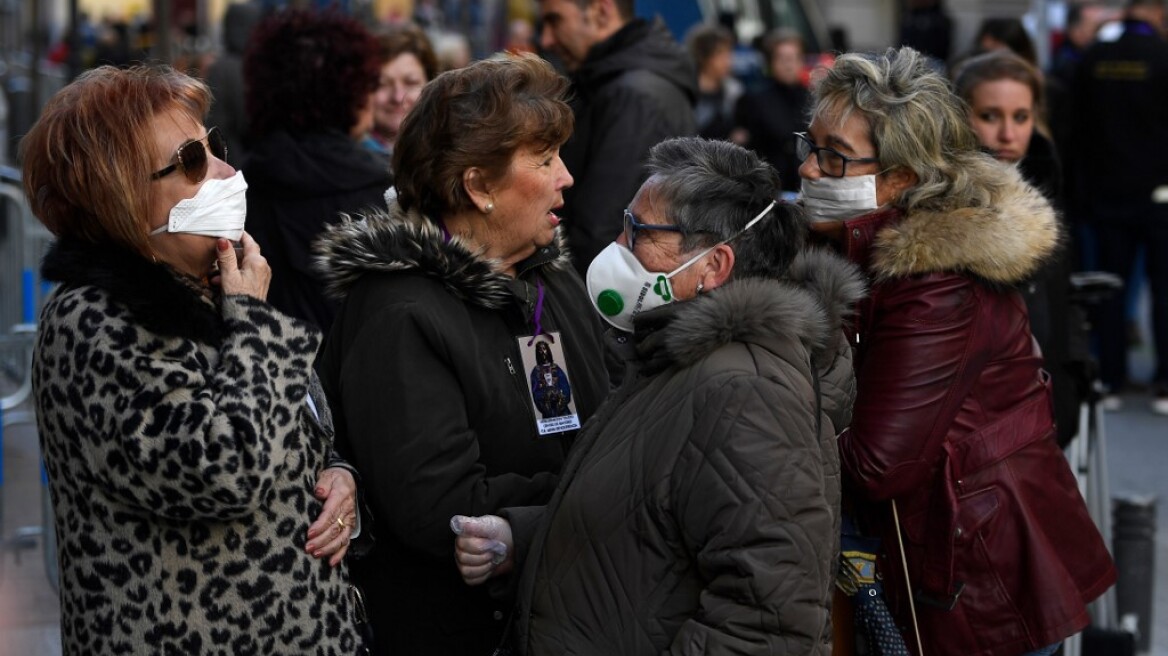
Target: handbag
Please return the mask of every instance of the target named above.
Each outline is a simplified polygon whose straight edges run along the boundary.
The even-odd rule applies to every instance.
[[[853,601],[855,627],[868,647],[866,653],[875,656],[911,656],[907,646],[885,602],[882,582],[876,572],[876,558],[880,550],[880,538],[867,537],[860,534],[850,516],[845,515],[842,520],[840,561],[836,582],[836,587]]]

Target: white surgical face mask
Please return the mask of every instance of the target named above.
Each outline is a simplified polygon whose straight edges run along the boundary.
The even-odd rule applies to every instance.
[[[824,176],[817,180],[802,179],[802,197],[807,214],[812,221],[818,222],[849,219],[878,208],[876,189],[876,174],[863,175],[838,178]]]
[[[646,270],[631,250],[615,241],[597,255],[590,265],[585,278],[590,299],[598,312],[610,325],[627,332],[633,332],[633,319],[637,314],[671,303],[676,299],[670,280],[720,246],[740,235],[768,214],[776,204],[773,200],[762,212],[755,217],[740,231],[730,238],[706,249],[668,273],[657,273]]]
[[[246,191],[248,187],[242,172],[238,172],[226,179],[206,179],[194,197],[180,201],[170,210],[168,223],[152,231],[152,236],[163,232],[195,234],[212,237],[220,237],[237,242],[242,236],[246,219]]]

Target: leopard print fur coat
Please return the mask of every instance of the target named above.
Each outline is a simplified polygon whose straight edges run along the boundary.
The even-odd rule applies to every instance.
[[[285,654],[331,656],[358,653],[344,566],[335,569],[305,553],[307,526],[322,508],[311,492],[331,450],[331,430],[315,416],[306,399],[319,335],[305,324],[281,314],[266,303],[247,296],[208,297],[165,266],[107,246],[65,242],[55,245],[44,261],[44,277],[61,283],[42,310],[33,367],[38,428],[54,506],[61,580],[61,629],[64,654]],[[328,409],[322,397],[314,406]]]

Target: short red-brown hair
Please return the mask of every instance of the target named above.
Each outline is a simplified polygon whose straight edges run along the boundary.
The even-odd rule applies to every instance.
[[[24,188],[33,213],[57,238],[71,238],[93,243],[114,243],[148,255],[149,210],[156,190],[150,177],[156,167],[151,120],[160,113],[176,110],[201,123],[211,103],[211,92],[202,82],[166,66],[138,66],[126,69],[105,66],[88,71],[53,96],[21,144]]]

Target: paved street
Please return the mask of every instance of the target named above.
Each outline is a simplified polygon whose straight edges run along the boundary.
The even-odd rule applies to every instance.
[[[1168,418],[1151,415],[1146,394],[1126,395],[1124,410],[1105,415],[1110,478],[1113,493],[1155,494],[1159,496],[1153,632],[1153,656],[1168,656],[1168,469]],[[55,599],[46,578],[39,540],[37,548],[20,554],[18,563],[15,553],[0,554],[0,656],[60,655],[60,644],[57,632],[58,612]],[[39,526],[42,522],[40,514],[41,491],[35,431],[25,425],[5,431],[3,450],[3,536],[10,539],[18,527]],[[0,394],[11,392],[10,387],[0,386]]]

